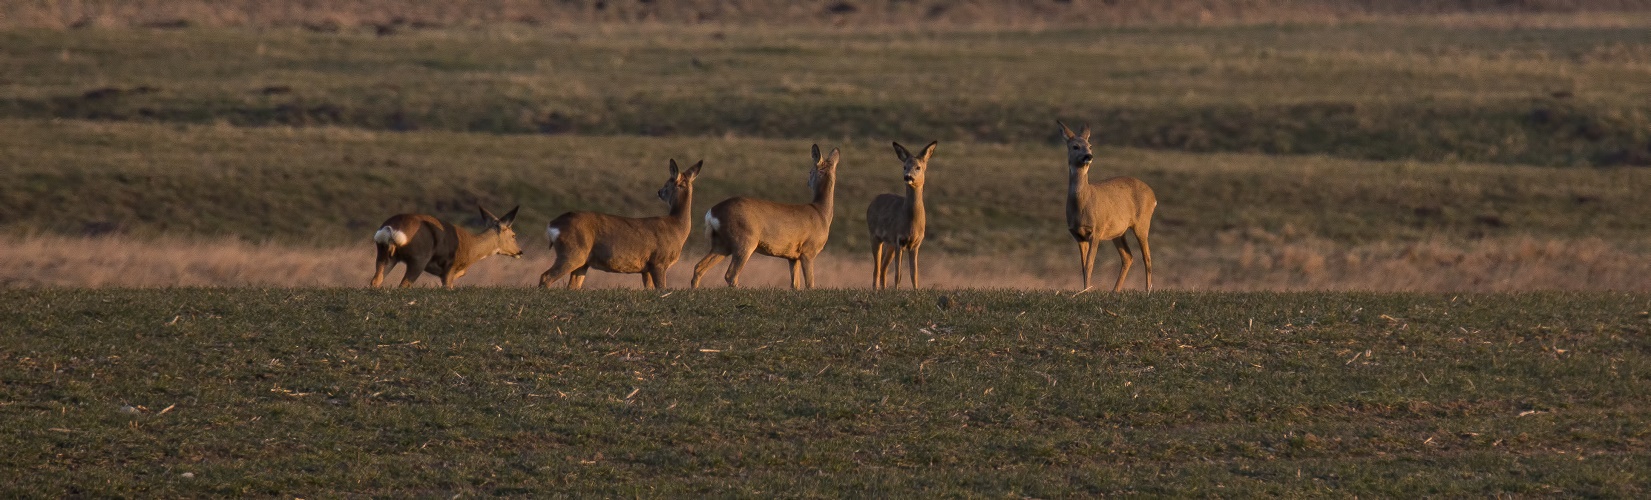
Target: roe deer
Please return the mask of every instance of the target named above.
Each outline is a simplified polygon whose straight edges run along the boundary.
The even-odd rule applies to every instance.
[[[667,282],[666,272],[678,259],[692,228],[691,208],[693,183],[700,172],[703,160],[681,172],[673,158],[669,165],[670,176],[658,193],[659,198],[670,206],[667,215],[648,218],[631,218],[592,212],[567,212],[550,222],[547,227],[549,246],[557,255],[555,263],[540,276],[540,286],[547,288],[564,276],[568,276],[567,289],[580,289],[589,268],[615,273],[641,273],[643,287],[664,288]]]
[[[813,145],[812,156],[815,163],[809,174],[808,185],[814,192],[812,203],[797,205],[743,197],[730,198],[714,206],[706,213],[705,220],[711,243],[710,251],[695,267],[691,286],[697,288],[704,273],[725,257],[733,256],[724,277],[730,287],[737,287],[739,273],[753,252],[787,259],[790,263],[792,289],[814,288],[813,260],[826,244],[833,216],[834,177],[840,154],[835,147],[828,156],[822,156],[818,145]]]
[[[1157,204],[1155,194],[1149,186],[1137,179],[1125,176],[1113,177],[1093,184],[1088,181],[1088,172],[1093,160],[1089,139],[1092,132],[1087,124],[1076,134],[1061,122],[1057,121],[1065,138],[1068,149],[1069,183],[1066,212],[1069,231],[1077,242],[1079,248],[1084,289],[1089,289],[1094,260],[1094,254],[1099,242],[1111,239],[1121,258],[1119,275],[1114,291],[1121,290],[1133,260],[1125,236],[1126,231],[1133,230],[1140,245],[1146,273],[1146,290],[1150,292],[1152,287],[1152,262],[1148,242],[1151,218]]]
[[[903,163],[905,187],[905,197],[894,194],[881,194],[874,198],[867,210],[866,218],[874,253],[874,268],[873,289],[883,289],[888,287],[886,276],[891,260],[894,266],[895,288],[900,280],[901,253],[909,253],[912,288],[919,289],[918,266],[919,249],[925,235],[926,217],[922,196],[928,162],[937,145],[936,141],[926,146],[919,154],[914,156],[904,147],[897,142],[892,143],[896,156]]]
[[[452,289],[456,280],[464,275],[469,266],[493,254],[500,254],[519,258],[521,254],[512,225],[519,207],[514,208],[503,217],[497,217],[484,208],[478,207],[488,226],[481,234],[473,234],[463,228],[423,214],[399,214],[387,219],[375,233],[373,238],[377,252],[376,271],[369,285],[373,288],[380,288],[386,272],[398,262],[405,264],[406,272],[400,284],[401,288],[412,286],[424,271],[440,276],[444,287]]]

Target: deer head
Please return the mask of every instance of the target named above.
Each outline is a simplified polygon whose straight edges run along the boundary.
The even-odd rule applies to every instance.
[[[677,206],[683,197],[691,193],[692,183],[697,177],[703,164],[702,160],[685,171],[680,171],[677,163],[671,158],[670,163],[670,177],[658,192],[659,198],[673,207]]]
[[[1093,156],[1090,143],[1091,129],[1086,123],[1079,133],[1075,133],[1063,123],[1057,121],[1066,140],[1069,166],[1074,169],[1087,169],[1093,161]]]
[[[897,142],[892,143],[898,159],[903,162],[905,184],[914,189],[921,189],[924,183],[927,164],[939,141],[929,143],[918,155],[913,155],[904,147]]]
[[[496,216],[485,208],[478,206],[483,217],[487,224],[487,228],[483,234],[496,231],[498,244],[494,253],[519,258],[523,253],[518,244],[515,232],[512,227],[513,222],[519,210],[519,206],[514,208],[502,217]]]

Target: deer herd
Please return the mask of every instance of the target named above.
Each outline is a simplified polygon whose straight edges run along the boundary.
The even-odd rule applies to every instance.
[[[540,276],[539,285],[546,288],[566,277],[568,289],[581,289],[588,269],[641,275],[643,287],[666,288],[668,269],[676,263],[692,231],[693,184],[700,174],[703,161],[682,170],[673,158],[669,165],[669,176],[657,194],[670,207],[664,216],[637,218],[582,211],[564,213],[550,222],[546,229],[550,249],[556,252],[555,262]],[[716,204],[703,215],[710,251],[694,266],[691,286],[697,289],[704,274],[725,258],[731,257],[723,278],[731,288],[738,286],[740,273],[753,253],[783,258],[789,262],[792,289],[814,288],[813,263],[827,242],[834,213],[834,189],[840,153],[835,147],[826,155],[815,144],[807,183],[814,196],[807,204],[793,204],[748,197],[733,197]],[[1098,244],[1110,239],[1121,256],[1115,291],[1120,291],[1134,259],[1124,234],[1132,231],[1138,240],[1145,271],[1147,292],[1152,289],[1152,261],[1148,243],[1149,227],[1157,202],[1152,189],[1135,177],[1119,176],[1092,183],[1087,178],[1094,158],[1087,124],[1078,133],[1057,121],[1066,143],[1069,180],[1066,207],[1067,228],[1078,245],[1083,288],[1088,291]],[[492,254],[521,257],[513,226],[517,208],[500,217],[483,208],[479,209],[487,228],[478,234],[425,214],[399,214],[387,219],[373,235],[377,257],[371,288],[381,287],[386,272],[398,262],[406,267],[400,287],[412,286],[424,272],[440,276],[444,287],[451,288],[470,266]],[[902,255],[907,260],[912,289],[920,288],[918,257],[927,227],[923,195],[928,165],[938,143],[932,142],[914,154],[896,141],[892,147],[903,168],[904,194],[876,195],[865,212],[873,254],[872,288],[888,288],[887,274],[892,264],[895,286],[899,286]]]

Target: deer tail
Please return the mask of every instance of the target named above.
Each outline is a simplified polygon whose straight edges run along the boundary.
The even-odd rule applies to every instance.
[[[374,234],[373,239],[378,246],[385,248],[390,255],[394,255],[396,249],[406,245],[409,240],[408,235],[404,232],[391,226],[387,225],[382,227]]]

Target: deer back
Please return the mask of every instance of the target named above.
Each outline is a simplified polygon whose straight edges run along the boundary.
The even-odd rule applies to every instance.
[[[814,191],[813,200],[807,204],[790,204],[755,198],[737,197],[724,200],[707,211],[706,224],[715,245],[731,248],[754,240],[762,253],[783,256],[817,253],[824,245],[828,237],[834,213],[834,177],[841,152],[834,148],[828,156],[822,156],[817,145],[813,147],[814,168],[810,171],[809,185]]]
[[[1096,239],[1112,239],[1150,216],[1157,203],[1154,193],[1148,185],[1136,178],[1125,176],[1119,176],[1089,184],[1080,190],[1075,207],[1068,208],[1076,214],[1069,214],[1069,220],[1075,226],[1083,223],[1093,229]]]
[[[670,205],[667,215],[642,218],[636,218],[592,212],[567,212],[554,220],[546,227],[550,247],[560,253],[574,249],[587,250],[596,267],[615,272],[640,272],[646,263],[660,261],[675,262],[692,230],[691,210],[692,198],[692,183],[702,167],[703,160],[685,171],[680,171],[673,158],[670,162],[670,177],[659,191],[659,197]]]
[[[389,248],[391,254],[408,258],[419,256],[444,257],[450,259],[457,251],[462,240],[460,235],[471,236],[467,231],[429,215],[423,214],[398,214],[387,219],[375,234],[374,239],[379,246]]]

